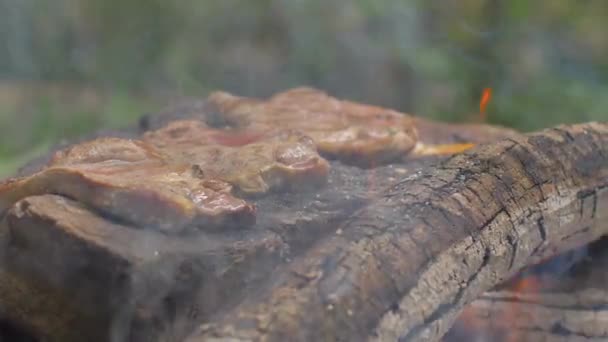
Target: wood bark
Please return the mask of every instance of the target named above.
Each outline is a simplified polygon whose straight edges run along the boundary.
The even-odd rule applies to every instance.
[[[248,340],[277,341],[440,340],[464,306],[526,266],[599,238],[608,228],[604,223],[608,218],[608,124],[592,123],[561,127],[477,147],[470,151],[441,161],[431,158],[366,170],[333,163],[328,186],[316,192],[281,194],[256,200],[260,216],[254,229],[181,236],[168,236],[115,223],[66,198],[50,195],[27,198],[16,204],[5,217],[0,228],[2,263],[0,316],[49,341],[179,341]]]

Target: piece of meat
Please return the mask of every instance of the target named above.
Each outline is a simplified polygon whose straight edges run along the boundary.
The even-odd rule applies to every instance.
[[[114,218],[140,226],[151,227],[167,231],[178,231],[188,226],[208,228],[230,225],[250,226],[255,220],[255,207],[242,199],[237,198],[233,192],[249,194],[261,194],[279,188],[320,185],[325,181],[329,168],[327,161],[320,157],[311,138],[292,130],[275,131],[251,137],[247,132],[236,132],[209,128],[200,121],[176,121],[158,130],[147,133],[139,140],[115,138],[102,138],[79,144],[56,153],[46,168],[32,176],[0,182],[0,213],[22,198],[43,194],[59,194],[76,200]]]
[[[225,92],[215,92],[209,95],[206,108],[208,119],[212,124],[236,127],[247,127],[251,130],[265,130],[278,127],[299,130],[313,138],[320,152],[324,155],[361,166],[371,166],[400,160],[406,157],[420,157],[460,153],[472,147],[476,144],[519,135],[516,131],[500,127],[480,124],[447,124],[415,117],[389,109],[336,99],[321,91],[310,88],[302,87],[279,93],[265,100],[235,96]]]
[[[426,147],[432,148],[436,145],[465,144],[472,144],[486,143],[509,138],[520,138],[522,134],[512,129],[495,125],[475,123],[454,123],[440,122],[422,118],[416,116],[415,125],[419,135],[419,143]]]
[[[73,146],[56,154],[47,168],[29,177],[11,180],[0,183],[0,214],[15,202],[28,196],[52,193],[72,198],[114,218],[141,226],[150,227],[167,231],[178,231],[187,226],[193,226],[206,228],[229,224],[250,225],[255,221],[255,207],[243,200],[235,197],[229,193],[229,184],[217,181],[211,182],[201,179],[191,165],[184,163],[176,163],[153,146],[141,141],[116,138],[102,138]]]
[[[325,183],[329,167],[327,161],[320,157],[311,138],[297,131],[291,130],[249,131],[214,129],[197,120],[182,120],[172,122],[161,129],[144,134],[143,139],[168,155],[177,163],[188,163],[197,167],[206,179],[220,179],[233,185],[239,193],[250,194],[261,194],[275,189],[313,187]]]
[[[361,165],[371,165],[391,161],[403,156],[415,146],[417,139],[417,132],[412,117],[389,109],[336,99],[321,91],[310,88],[297,88],[274,95],[266,101],[250,98],[235,96],[225,92],[213,92],[207,99],[210,105],[214,107],[216,116],[210,119],[214,124],[226,124],[234,127],[247,128],[254,131],[264,131],[275,128],[293,129],[301,131],[312,138],[322,154],[350,163]]]

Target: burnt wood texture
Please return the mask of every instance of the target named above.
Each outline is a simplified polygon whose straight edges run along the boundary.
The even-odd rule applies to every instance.
[[[467,304],[477,307],[500,305],[500,293],[487,292],[525,267],[600,238],[608,229],[608,124],[596,123],[562,126],[527,135],[494,133],[493,128],[424,123],[420,132],[440,132],[428,140],[436,143],[493,141],[450,157],[418,157],[382,166],[361,168],[332,160],[325,187],[275,193],[250,199],[257,209],[257,222],[249,228],[189,232],[177,234],[131,226],[100,214],[69,198],[51,194],[27,197],[14,204],[4,216],[0,228],[0,319],[46,341],[440,341]],[[142,120],[140,130],[127,133],[134,136],[173,120],[204,115],[204,102],[184,105]],[[25,175],[40,167],[34,163],[24,170]],[[534,304],[550,306],[553,297]]]

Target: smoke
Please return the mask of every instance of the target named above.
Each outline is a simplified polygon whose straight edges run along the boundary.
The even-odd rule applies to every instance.
[[[575,121],[608,120],[608,74],[606,60],[608,41],[604,36],[608,6],[602,2],[559,1],[555,2],[455,1],[328,0],[243,2],[234,0],[183,2],[136,0],[59,0],[51,2],[31,0],[0,0],[0,83],[8,85],[0,88],[0,163],[38,147],[100,128],[103,123],[126,124],[139,114],[139,97],[165,104],[173,98],[221,89],[247,96],[263,96],[295,86],[308,85],[322,88],[337,96],[445,120],[464,121],[476,110],[482,88],[490,87],[495,92],[487,110],[488,121],[527,130]],[[178,331],[187,331],[187,310],[199,311],[198,303],[207,297],[192,289],[205,281],[198,276],[210,272],[203,263],[184,255],[165,256],[161,262],[152,257],[133,266],[120,284],[122,296],[113,299],[112,342],[129,340],[134,324],[147,326],[139,330],[152,336],[162,330],[164,341],[179,340]],[[589,255],[585,248],[555,258],[540,266],[526,271],[520,276],[559,279]],[[37,85],[75,83],[74,90],[59,96],[48,87],[24,97],[23,81]],[[118,105],[107,98],[115,92],[124,92],[125,104]],[[204,296],[192,303],[186,293]],[[0,323],[0,330],[10,333],[12,328]],[[158,326],[156,322],[168,322],[169,326]],[[145,317],[150,311],[158,316]]]

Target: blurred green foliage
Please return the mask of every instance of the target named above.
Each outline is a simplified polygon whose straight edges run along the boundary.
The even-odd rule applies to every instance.
[[[157,109],[178,98],[202,95],[219,88],[243,95],[264,96],[293,86],[310,85],[324,89],[335,95],[449,121],[470,120],[476,113],[482,88],[491,86],[495,93],[488,109],[490,122],[531,130],[561,123],[608,119],[608,40],[605,35],[608,1],[547,0],[543,1],[511,0],[260,0],[256,1],[236,0],[176,1],[152,0],[0,0],[0,177],[52,144],[102,127],[119,127],[134,121],[143,112]]]

